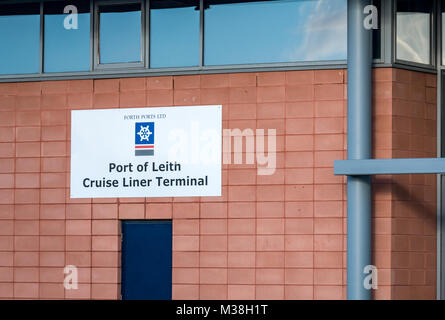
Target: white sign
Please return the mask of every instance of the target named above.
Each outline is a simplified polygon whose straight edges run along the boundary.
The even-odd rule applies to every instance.
[[[132,109],[73,110],[71,117],[71,198],[144,197],[221,196],[221,158],[222,106],[194,106],[189,107],[136,108]]]

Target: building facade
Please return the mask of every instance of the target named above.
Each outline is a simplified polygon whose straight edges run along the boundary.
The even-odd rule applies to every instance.
[[[334,161],[347,159],[347,1],[198,1],[12,1],[0,2],[0,299],[125,299],[123,263],[128,263],[122,240],[124,223],[171,223],[171,246],[163,249],[172,257],[167,294],[173,299],[346,299],[347,210],[346,178],[334,175]],[[222,167],[222,193],[221,197],[127,198],[71,199],[70,191],[71,110],[90,109],[222,105],[222,129],[276,129],[276,169],[272,175],[258,175],[257,163],[224,163]],[[441,157],[441,78],[442,74],[441,25],[442,1],[383,1],[373,2],[378,11],[378,27],[373,32],[372,109],[373,159]],[[378,270],[378,289],[372,290],[374,299],[443,299],[441,179],[440,175],[380,175],[372,178],[372,263]],[[65,266],[76,266],[78,273],[78,289],[65,288]]]

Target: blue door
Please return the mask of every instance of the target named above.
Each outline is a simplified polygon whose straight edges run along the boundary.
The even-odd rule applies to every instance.
[[[122,224],[122,299],[135,300],[170,300],[172,293],[172,226],[171,221],[123,221]]]

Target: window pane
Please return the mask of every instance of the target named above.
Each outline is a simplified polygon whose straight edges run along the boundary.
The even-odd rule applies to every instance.
[[[37,4],[0,5],[0,74],[14,74],[39,73],[40,25],[40,10],[38,2]]]
[[[303,0],[245,1],[235,1],[211,0],[205,11],[205,65],[262,63],[326,60],[345,60],[347,56],[347,0],[319,0],[309,1]]]
[[[199,1],[182,1],[184,4],[179,1],[172,1],[159,0],[150,2],[150,22],[151,26],[150,45],[150,68],[196,66],[199,64],[199,22],[200,18],[199,5]]]
[[[373,59],[380,59],[381,57],[381,6],[381,0],[373,0],[371,3],[377,7],[378,15],[378,29],[372,31],[373,43]]]
[[[142,55],[141,51],[142,45],[142,38],[141,4],[131,4],[129,5],[112,5],[99,7],[99,49],[100,63],[117,63],[142,62]]]
[[[65,14],[64,9],[67,4],[66,2],[45,3],[44,14],[44,20],[45,24],[44,31],[44,72],[51,72],[89,71],[90,67],[90,8],[89,1],[82,1],[72,2],[71,0],[70,4],[75,5],[78,13],[77,18],[77,30],[76,27],[76,18],[72,19],[69,13]]]
[[[428,64],[431,62],[430,55],[431,50],[430,35],[430,27],[432,4],[434,2],[428,1],[397,0],[397,43],[396,47],[397,51],[397,59],[419,63]]]

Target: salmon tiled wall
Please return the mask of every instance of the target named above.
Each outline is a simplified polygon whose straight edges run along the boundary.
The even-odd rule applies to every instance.
[[[120,219],[173,219],[173,298],[179,299],[345,299],[346,201],[344,178],[333,176],[333,160],[345,159],[346,109],[346,75],[344,70],[321,70],[117,79],[57,81],[0,84],[0,298],[72,298],[115,299],[120,297]],[[223,196],[206,198],[147,198],[74,200],[69,194],[70,110],[77,109],[185,105],[223,104],[223,128],[271,128],[277,130],[277,170],[273,176],[257,176],[256,165],[223,165]],[[428,291],[432,275],[428,264],[425,268],[393,264],[401,253],[416,258],[422,241],[425,263],[436,257],[430,245],[432,221],[423,214],[425,201],[435,208],[431,194],[434,187],[430,178],[413,178],[401,185],[412,190],[410,195],[422,194],[422,200],[408,198],[419,212],[404,218],[405,211],[398,207],[397,181],[380,176],[375,182],[375,253],[381,284],[375,298],[399,298],[425,277],[424,290]],[[399,118],[410,118],[409,146],[396,136],[396,88],[403,73],[390,69],[379,69],[375,71],[376,121],[375,155],[379,157],[396,157],[398,152],[407,150],[418,156],[434,153],[431,144],[418,144],[419,136],[435,138],[429,120],[435,105],[432,101],[433,77],[414,72],[405,77],[426,95],[400,96],[412,104],[410,111]],[[79,289],[66,291],[63,287],[63,267],[69,264],[79,266]],[[407,235],[406,220],[424,226],[425,233]],[[407,238],[412,247],[398,247],[399,235]],[[408,271],[409,281],[398,286],[399,278]],[[426,121],[425,131],[421,131],[416,119]]]
[[[376,235],[374,241],[376,252],[374,256],[377,266],[381,265],[381,288],[376,291],[376,297],[398,299],[435,299],[436,293],[436,175],[401,175],[399,176],[382,176],[374,178],[374,188],[375,210],[374,227]],[[378,76],[375,91],[376,102],[374,111],[375,121],[374,127],[375,157],[382,158],[409,158],[436,157],[436,104],[437,94],[436,75],[397,69],[383,69]]]

